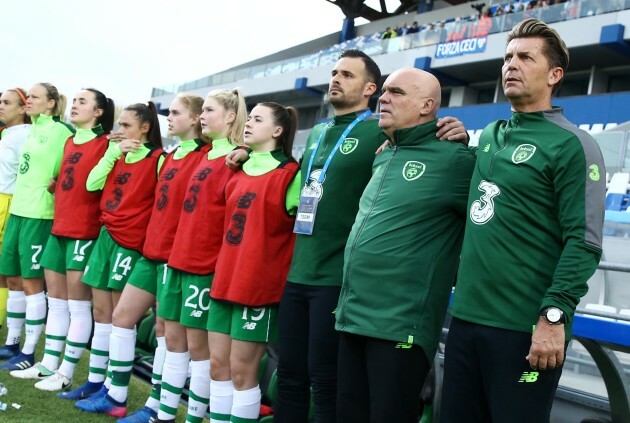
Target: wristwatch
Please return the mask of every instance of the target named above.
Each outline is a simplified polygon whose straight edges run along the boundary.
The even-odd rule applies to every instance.
[[[549,324],[556,325],[565,323],[565,316],[562,310],[556,307],[547,307],[542,310],[540,314]]]

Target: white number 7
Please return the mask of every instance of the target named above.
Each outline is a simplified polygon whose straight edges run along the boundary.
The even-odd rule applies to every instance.
[[[38,257],[42,251],[43,249],[42,245],[31,245],[31,249],[36,251],[34,253],[32,256],[32,263],[38,263]]]

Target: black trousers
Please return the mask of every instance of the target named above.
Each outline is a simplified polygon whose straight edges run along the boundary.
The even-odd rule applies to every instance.
[[[417,423],[419,418],[420,393],[430,368],[429,362],[422,348],[416,345],[409,345],[341,332],[340,339],[338,374],[338,422],[346,423]]]
[[[550,414],[555,392],[562,372],[562,367],[544,371],[532,370],[526,358],[531,344],[531,334],[481,325],[453,318],[451,323],[445,351],[445,369],[440,414],[440,423],[540,423],[549,422]]]
[[[335,423],[337,374],[337,361],[339,340],[338,333],[334,330],[335,320],[334,310],[337,306],[340,291],[340,287],[332,286],[311,286],[287,282],[279,308],[279,335],[277,345],[279,354],[277,399],[274,414],[274,423],[307,423],[310,404],[310,391],[312,386],[314,409],[313,423]]]

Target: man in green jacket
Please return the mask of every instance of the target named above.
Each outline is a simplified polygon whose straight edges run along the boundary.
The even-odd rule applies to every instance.
[[[445,374],[440,421],[448,423],[471,422],[548,422],[555,392],[561,374],[567,342],[570,338],[574,311],[580,299],[587,291],[587,281],[594,272],[600,259],[605,198],[605,170],[601,153],[594,139],[564,118],[561,109],[551,107],[551,95],[558,89],[568,65],[568,49],[556,31],[540,21],[529,19],[520,23],[510,31],[502,71],[503,89],[512,106],[512,118],[491,123],[482,133],[469,195],[469,211],[456,290],[451,311],[453,316],[446,348]]]
[[[467,196],[475,159],[464,145],[448,142],[442,142],[436,137],[437,127],[436,115],[440,104],[440,84],[434,76],[421,70],[408,68],[393,72],[385,82],[380,100],[380,118],[378,123],[391,143],[374,161],[372,175],[360,199],[359,210],[345,248],[343,282],[336,314],[336,328],[340,333],[338,373],[337,421],[346,423],[390,421],[400,423],[418,421],[418,397],[436,350],[459,257],[465,223]]]
[[[370,178],[375,151],[383,142],[377,122],[367,106],[381,79],[380,69],[371,58],[359,50],[345,50],[331,71],[328,93],[328,99],[334,110],[332,121],[316,125],[309,135],[301,165],[302,173],[303,196],[318,204],[307,221],[298,222],[295,249],[287,282],[279,308],[278,369],[278,390],[274,419],[276,423],[307,423],[311,394],[314,402],[313,423],[335,423],[336,404],[338,335],[334,328],[334,311],[338,301],[342,276],[344,247],[359,206],[359,198]],[[466,132],[461,122],[454,118],[444,117],[434,131],[441,139],[456,140],[466,139]]]

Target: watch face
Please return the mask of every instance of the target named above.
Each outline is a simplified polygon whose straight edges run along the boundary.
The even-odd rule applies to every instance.
[[[555,308],[549,308],[546,313],[546,317],[549,322],[555,323],[560,321],[561,316],[561,312],[559,309]]]

